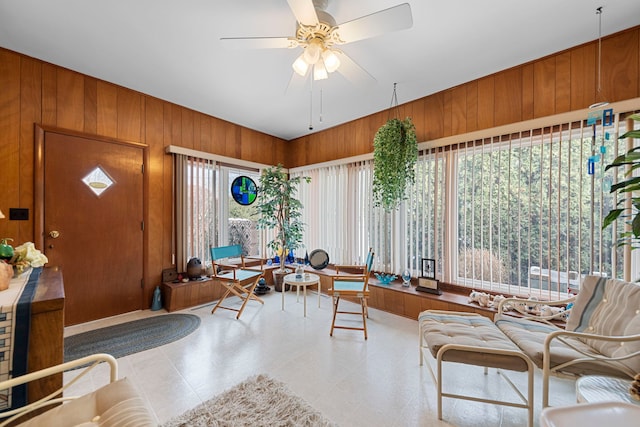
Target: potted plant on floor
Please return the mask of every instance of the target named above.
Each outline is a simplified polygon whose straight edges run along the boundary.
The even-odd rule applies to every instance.
[[[278,164],[277,166],[263,169],[260,177],[258,191],[259,196],[257,208],[260,216],[257,223],[258,229],[275,229],[275,237],[266,245],[275,253],[281,253],[281,260],[279,268],[273,271],[276,291],[281,290],[282,278],[291,270],[287,270],[284,262],[289,252],[302,247],[302,241],[304,224],[301,219],[303,204],[295,197],[300,182],[310,182],[310,177],[302,176],[290,178],[284,170],[282,165]]]

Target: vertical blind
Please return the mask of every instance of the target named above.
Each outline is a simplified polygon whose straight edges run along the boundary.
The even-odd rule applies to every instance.
[[[415,277],[420,274],[422,257],[436,259],[438,278],[449,283],[511,294],[561,295],[577,289],[584,274],[595,274],[620,278],[623,253],[614,242],[623,224],[603,230],[601,226],[604,217],[618,200],[608,190],[622,171],[604,171],[604,167],[624,150],[616,141],[624,126],[617,114],[611,126],[575,121],[476,140],[461,142],[421,151],[416,166],[416,182],[409,187],[409,197],[395,211],[387,212],[372,205],[371,188],[374,166],[372,160],[308,169],[293,174],[312,176],[311,184],[300,187],[301,200],[304,206],[305,244],[328,250],[332,263],[361,263],[368,247],[372,246],[376,254],[373,270],[397,274],[408,268]],[[589,170],[589,159],[593,160],[593,170]]]
[[[216,229],[216,162],[212,160],[199,158],[175,153],[174,157],[175,185],[175,206],[174,210],[176,245],[176,267],[178,271],[186,271],[186,261],[192,257],[202,257],[202,254],[208,254],[210,246],[215,243]]]

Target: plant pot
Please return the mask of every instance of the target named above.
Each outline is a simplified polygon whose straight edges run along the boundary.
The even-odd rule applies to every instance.
[[[273,270],[272,272],[274,284],[274,288],[276,292],[282,292],[282,288],[284,279],[284,275],[285,276],[293,271],[289,269],[285,269],[284,273],[278,270]],[[289,291],[290,287],[290,285],[285,285],[285,291]]]

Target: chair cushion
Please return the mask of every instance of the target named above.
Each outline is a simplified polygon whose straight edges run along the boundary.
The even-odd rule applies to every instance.
[[[335,280],[333,283],[333,287],[330,291],[337,292],[357,292],[362,293],[364,290],[365,282],[359,281]]]
[[[457,344],[482,348],[515,351],[521,353],[520,349],[503,334],[499,330],[490,319],[480,315],[457,314],[453,312],[444,314],[425,311],[419,315],[419,325],[423,341],[426,342],[431,353],[435,358],[440,349],[447,344]],[[444,361],[454,362],[519,371],[527,371],[528,366],[520,357],[487,353],[470,352],[461,350],[448,350],[443,357]]]
[[[503,315],[495,319],[496,326],[524,352],[541,370],[543,365],[544,342],[549,333],[562,329],[557,327],[526,319]],[[623,376],[624,374],[609,363],[592,362],[584,362],[574,365],[570,365],[560,371],[580,375],[595,374],[602,375]],[[551,344],[551,355],[550,364],[552,368],[561,364],[583,357],[579,352],[569,347],[555,338]],[[597,351],[587,344],[577,339],[569,339],[572,345],[590,355],[599,355]]]
[[[587,275],[576,298],[575,304],[567,323],[567,330],[607,336],[615,336],[636,335],[640,334],[640,285],[617,280],[591,276]],[[611,357],[620,357],[640,350],[640,342],[634,342],[620,343],[595,340],[583,340],[601,354]],[[640,372],[640,358],[636,357],[622,362],[634,372]]]
[[[262,274],[260,271],[252,270],[246,270],[238,269],[240,270],[235,270],[235,274],[236,280],[241,281],[256,277]],[[216,278],[220,278],[224,279],[233,280],[234,278],[234,274],[231,270],[231,272],[227,272],[223,274],[216,276]]]
[[[158,426],[143,399],[139,396],[131,382],[124,378],[109,384],[91,393],[51,409],[19,425],[23,427],[53,426],[60,427],[82,426],[119,427],[135,427]]]

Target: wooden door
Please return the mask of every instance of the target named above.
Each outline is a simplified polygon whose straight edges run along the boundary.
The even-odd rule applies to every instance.
[[[62,267],[65,292],[65,325],[72,325],[136,310],[143,309],[143,178],[144,146],[100,139],[82,135],[73,135],[52,131],[44,131],[42,152],[43,210],[42,226],[44,251],[49,259],[49,264]]]

